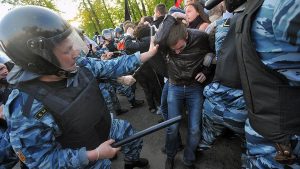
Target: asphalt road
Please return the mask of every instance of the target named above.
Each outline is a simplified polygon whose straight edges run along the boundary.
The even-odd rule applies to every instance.
[[[197,156],[196,167],[203,169],[241,169],[241,147],[242,141],[238,138],[230,138],[223,136],[216,141],[211,149],[201,152],[197,152]],[[144,142],[143,149],[141,153],[141,157],[149,159],[150,165],[147,169],[164,169],[164,164],[166,159],[166,155],[161,152],[161,149],[165,143],[165,130],[163,129],[154,133],[143,138]],[[130,110],[128,113],[117,116],[117,118],[128,120],[138,130],[142,130],[153,125],[157,124],[161,117],[160,115],[153,114],[148,111],[148,108],[146,103],[142,106],[138,108],[130,109],[130,105],[125,96],[119,96],[119,98],[122,108],[126,108]],[[117,158],[112,161],[112,169],[123,169],[124,162],[123,161],[123,156],[120,152]],[[183,150],[176,155],[175,162],[175,169],[184,169],[182,162]],[[187,125],[185,117],[182,122],[180,130],[183,138],[183,142],[185,142],[186,130]],[[144,99],[144,94],[140,86],[137,87],[136,96],[137,99]],[[13,169],[20,169],[18,163]]]
[[[196,167],[203,169],[241,169],[241,141],[238,137],[233,138],[226,136],[222,136],[215,142],[213,147],[209,150],[201,152],[197,152],[197,158]],[[149,169],[164,169],[164,164],[166,159],[166,155],[161,152],[161,149],[165,143],[165,131],[164,129],[147,136],[143,137],[144,143],[143,149],[140,157],[148,158],[150,165]],[[134,127],[138,130],[142,130],[146,128],[156,124],[161,119],[160,115],[153,114],[148,111],[147,103],[142,107],[131,109],[128,107],[130,106],[125,96],[120,96],[119,99],[123,108],[127,108],[131,110],[127,113],[116,117],[121,119],[125,119],[131,122]],[[123,161],[123,157],[121,153],[119,153],[118,158],[112,161],[112,169],[122,169],[124,164]],[[183,151],[182,151],[176,155],[175,164],[175,169],[184,169],[182,162]],[[185,142],[186,131],[187,125],[185,117],[180,128],[183,138],[183,142]],[[139,99],[144,99],[144,95],[142,90],[139,85],[136,92],[136,97]]]

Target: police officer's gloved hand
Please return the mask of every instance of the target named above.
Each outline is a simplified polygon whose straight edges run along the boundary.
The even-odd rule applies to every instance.
[[[132,75],[128,75],[126,76],[118,77],[117,80],[117,82],[121,83],[121,84],[129,86],[133,85],[136,81],[136,80]]]

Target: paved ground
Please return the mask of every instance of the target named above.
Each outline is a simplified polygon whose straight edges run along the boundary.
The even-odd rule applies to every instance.
[[[236,138],[230,139],[225,137],[221,137],[218,141],[216,141],[215,145],[212,149],[202,152],[197,152],[197,167],[203,169],[239,169],[241,165],[240,155],[241,151],[241,143],[240,139]],[[164,169],[164,165],[166,157],[160,150],[164,144],[165,136],[165,130],[162,130],[144,137],[144,145],[141,156],[149,159],[150,163],[150,169]],[[126,114],[118,116],[117,118],[125,119],[131,122],[136,129],[141,130],[146,128],[157,123],[161,117],[159,115],[151,114],[148,110],[146,103],[143,107],[132,109]],[[112,162],[112,169],[122,169],[123,165],[122,154],[119,154],[118,158]],[[176,157],[175,163],[176,169],[183,169],[182,158],[183,153],[181,151]],[[123,108],[129,108],[129,104],[125,97],[120,96],[120,101]],[[139,85],[136,93],[138,99],[144,98],[144,95]],[[185,130],[187,125],[184,119],[181,128],[181,132],[185,137],[186,133]]]
[[[223,137],[216,141],[215,145],[212,149],[202,152],[197,152],[197,167],[203,169],[240,169],[241,163],[240,157],[241,149],[241,143],[240,139],[236,138],[231,139]],[[165,130],[161,130],[145,137],[144,138],[144,145],[141,156],[149,159],[150,165],[149,169],[164,169],[164,165],[166,157],[161,151],[161,147],[164,145],[165,135]],[[145,105],[139,108],[131,109],[128,113],[118,116],[117,118],[125,119],[131,122],[136,129],[141,130],[156,124],[161,119],[160,115],[152,114],[148,111],[148,108],[146,102]],[[121,153],[119,153],[118,158],[112,161],[112,169],[123,169],[123,157]],[[175,169],[184,169],[182,162],[182,152],[177,154],[175,161]],[[122,107],[130,109],[129,106],[130,106],[125,96],[121,96],[119,97]],[[136,93],[138,99],[144,99],[144,95],[142,90],[140,86],[138,86]],[[183,136],[183,138],[186,134],[185,130],[187,125],[184,119],[180,129]],[[13,169],[19,169],[18,165]]]

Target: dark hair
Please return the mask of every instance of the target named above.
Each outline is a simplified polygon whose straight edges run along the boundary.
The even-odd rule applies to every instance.
[[[185,39],[187,34],[187,29],[185,25],[180,21],[176,21],[178,22],[171,28],[166,42],[167,42],[168,47],[171,47],[177,44],[178,41],[182,39]]]
[[[187,5],[185,8],[189,7],[187,6],[192,6],[196,11],[204,22],[209,23],[210,23],[209,17],[208,16],[204,11],[204,7],[198,2],[194,3],[192,3]]]
[[[165,4],[159,3],[161,4],[156,5],[155,10],[156,10],[162,15],[166,15],[167,14],[167,10]]]
[[[133,23],[127,23],[124,27],[124,31],[127,32],[127,29],[131,27],[132,28],[134,29],[135,28],[135,24]]]
[[[131,21],[127,20],[123,22],[123,28],[125,32],[125,27],[127,24],[132,23]]]
[[[144,16],[141,18],[141,22],[143,19],[143,22],[147,22],[146,21],[150,23],[150,25],[153,21],[153,17],[151,16]]]
[[[142,23],[137,26],[136,27],[134,30],[133,35],[135,37],[138,39],[140,39],[144,37],[150,36],[150,27],[147,25],[145,25]]]

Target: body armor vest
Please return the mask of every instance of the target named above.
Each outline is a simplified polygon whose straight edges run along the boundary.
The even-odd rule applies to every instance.
[[[236,40],[237,55],[244,94],[249,114],[250,125],[260,134],[271,141],[278,143],[286,144],[289,142],[291,135],[300,134],[300,86],[289,86],[288,81],[284,76],[263,64],[252,43],[250,34],[252,19],[259,8],[262,4],[264,0],[252,0],[247,2],[246,11],[237,19],[236,30],[237,42]]]
[[[56,138],[63,148],[75,148],[86,147],[88,151],[94,149],[109,138],[111,122],[111,118],[102,95],[98,86],[98,84],[92,73],[87,68],[80,68],[78,74],[78,87],[52,87],[43,82],[36,80],[19,84],[17,88],[29,94],[29,96],[23,108],[23,111],[25,115],[30,113],[31,107],[34,99],[36,99],[43,103],[45,109],[53,115],[57,123],[62,131],[62,135]]]
[[[239,89],[241,89],[241,82],[238,65],[236,55],[236,49],[235,45],[232,44],[233,41],[235,41],[235,29],[236,21],[237,17],[241,14],[235,14],[230,20],[230,27],[226,37],[225,38],[221,47],[220,52],[220,56],[217,61],[216,68],[215,76],[214,77],[214,81],[219,82],[223,85],[229,87]]]
[[[202,63],[204,58],[206,54],[210,52],[210,48],[209,44],[208,35],[205,33],[198,30],[194,30],[188,29],[188,37],[186,46],[183,51],[179,54],[174,53],[176,52],[170,51],[167,59],[168,65],[168,70],[170,81],[174,82],[176,84],[188,85],[194,83],[196,83],[195,77],[198,73],[202,71],[203,67]]]

